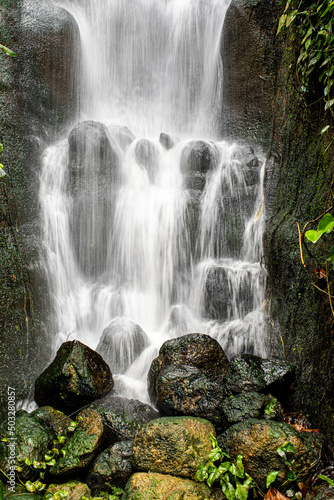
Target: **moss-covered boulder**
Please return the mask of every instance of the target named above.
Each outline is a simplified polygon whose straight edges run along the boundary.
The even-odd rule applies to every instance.
[[[148,376],[148,389],[152,402],[155,404],[157,400],[156,382],[160,372],[164,367],[172,365],[186,365],[196,367],[205,375],[213,381],[221,382],[227,371],[228,365],[228,360],[224,352],[218,342],[208,335],[196,333],[192,333],[166,341],[161,347],[159,351],[159,356],[152,362]]]
[[[84,406],[105,395],[113,388],[113,378],[109,367],[100,355],[88,347],[77,340],[74,340],[61,345],[54,360],[42,373],[35,382],[35,401],[40,406],[50,406],[69,413],[77,411]]]
[[[16,413],[15,429],[12,429],[10,424],[5,423],[2,427],[0,433],[7,438],[7,442],[0,441],[0,469],[9,475],[9,465],[12,464],[16,467],[20,468],[17,474],[22,481],[33,480],[39,476],[38,471],[25,463],[26,458],[32,463],[34,461],[43,461],[45,452],[51,447],[55,435],[52,429],[32,415],[22,410]]]
[[[231,359],[228,368],[225,381],[226,390],[235,393],[240,393],[257,391],[262,390],[269,391],[274,393],[281,392],[291,384],[294,372],[294,365],[283,359],[263,359],[257,356],[249,354],[238,355]]]
[[[266,395],[255,392],[251,392],[225,398],[220,407],[220,413],[221,419],[226,428],[227,428],[239,422],[241,422],[251,418],[260,418],[264,413],[264,408],[268,400]]]
[[[30,414],[41,422],[47,424],[45,425],[50,426],[57,435],[67,435],[67,429],[71,423],[71,418],[66,416],[64,413],[49,406],[45,406],[37,409]]]
[[[164,417],[150,422],[141,429],[134,440],[132,462],[135,468],[142,471],[149,471],[189,478],[193,477],[199,466],[204,465],[208,460],[211,447],[210,433],[215,434],[215,430],[212,424],[206,420],[190,417]]]
[[[148,422],[161,416],[160,413],[150,406],[137,400],[130,399],[111,395],[107,395],[106,397],[93,403],[91,407],[97,410],[101,415],[106,427],[106,439],[108,444],[111,445],[119,441],[132,440],[143,426]]]
[[[77,419],[78,425],[69,439],[65,444],[62,449],[63,456],[57,462],[50,470],[53,475],[58,476],[67,475],[78,470],[86,467],[93,459],[103,441],[104,424],[102,417],[98,411],[88,408],[78,414]]]
[[[156,384],[157,394],[157,408],[163,413],[170,415],[175,415],[192,416],[206,419],[213,423],[217,429],[221,429],[220,406],[225,396],[225,393],[221,385],[211,380],[197,368],[191,366],[181,365],[172,365],[164,368],[160,371]]]
[[[87,483],[92,490],[109,490],[107,483],[123,488],[132,474],[133,470],[130,460],[132,453],[133,441],[123,441],[117,443],[101,452],[94,461],[87,477]]]
[[[223,500],[225,497],[222,492],[217,489],[211,489],[204,484],[171,476],[154,473],[136,473],[131,478],[127,484],[122,500]]]
[[[62,492],[67,493],[66,500],[80,500],[84,497],[89,498],[91,497],[91,491],[87,485],[78,481],[73,480],[66,483],[58,484],[52,484],[47,488],[46,493],[50,493],[55,496],[58,493]]]
[[[289,467],[284,462],[294,460],[292,468],[295,473],[299,475],[297,479],[301,480],[320,459],[322,440],[318,433],[299,433],[289,423],[254,419],[250,419],[232,426],[217,439],[219,444],[234,460],[241,453],[245,469],[258,484],[261,488],[265,488],[267,475],[273,471],[280,471],[274,484],[279,487],[288,480]],[[286,459],[278,454],[278,448],[283,446],[288,442],[292,443],[296,453],[286,452]]]

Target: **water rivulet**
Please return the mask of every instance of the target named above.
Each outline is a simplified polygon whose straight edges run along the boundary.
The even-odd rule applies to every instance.
[[[40,197],[44,235],[43,257],[54,302],[53,331],[54,350],[65,340],[76,338],[103,353],[116,375],[116,389],[119,393],[145,400],[147,370],[161,343],[168,338],[190,332],[208,333],[218,340],[228,356],[245,351],[265,357],[264,322],[262,307],[264,299],[265,271],[261,262],[264,209],[263,200],[263,163],[250,147],[225,143],[219,138],[222,68],[219,52],[221,30],[228,1],[176,0],[64,0],[61,5],[73,15],[79,26],[82,46],[81,68],[78,77],[79,106],[77,122],[63,140],[44,150]]]

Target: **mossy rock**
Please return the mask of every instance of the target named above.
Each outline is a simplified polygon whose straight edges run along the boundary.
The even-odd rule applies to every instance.
[[[143,426],[150,421],[158,418],[162,415],[151,406],[136,400],[111,395],[107,395],[106,397],[93,403],[90,407],[96,410],[101,414],[106,426],[106,436],[107,444],[111,445],[119,441],[132,440]]]
[[[287,459],[290,463],[294,459],[293,470],[298,475],[300,481],[309,473],[312,468],[320,459],[323,439],[318,433],[308,433],[298,432],[288,423],[266,420],[250,419],[232,426],[218,438],[218,445],[235,460],[240,453],[243,457],[244,468],[263,490],[266,486],[266,476],[273,471],[280,471],[275,481],[274,486],[280,487],[287,481],[289,470],[277,450],[287,442],[291,442],[295,449],[295,453],[287,453]]]
[[[77,340],[66,342],[61,345],[54,360],[37,379],[35,385],[35,401],[40,406],[51,406],[66,413],[78,411],[82,407],[107,394],[113,388],[113,378],[109,367],[100,355],[88,347]]]
[[[66,475],[86,467],[92,461],[98,450],[103,440],[104,424],[100,413],[92,409],[88,408],[79,413],[77,420],[79,424],[68,441],[65,444],[62,449],[64,454],[50,470],[51,474],[57,476]]]
[[[220,409],[221,409],[222,419],[226,427],[229,427],[239,422],[241,422],[251,418],[260,418],[263,413],[264,407],[267,402],[267,396],[263,394],[255,392],[250,392],[227,398],[222,402]]]
[[[164,417],[150,422],[141,429],[134,440],[132,463],[137,470],[155,472],[165,474],[171,474],[182,477],[192,478],[200,466],[207,463],[212,446],[211,447],[210,433],[215,434],[215,430],[212,424],[206,420],[192,417]]]
[[[222,492],[217,489],[211,489],[202,483],[197,483],[191,480],[174,477],[170,475],[165,475],[154,473],[137,473],[132,476],[127,484],[122,500],[224,500],[225,498]]]
[[[101,452],[94,461],[87,477],[87,482],[92,490],[108,490],[110,489],[106,483],[110,483],[114,486],[123,488],[130,477],[133,471],[130,460],[132,453],[133,441],[124,441],[115,444]]]
[[[55,435],[52,429],[32,415],[23,410],[16,413],[15,428],[15,466],[22,468],[18,474],[22,481],[33,480],[39,476],[38,471],[25,464],[25,459],[32,461],[44,461],[44,455],[51,446]],[[13,436],[9,434],[7,423],[2,428],[2,432],[8,440],[8,443],[0,442],[0,469],[4,471],[8,471],[8,456],[9,458],[11,440]]]
[[[49,406],[45,406],[37,409],[30,414],[41,422],[46,424],[52,428],[57,435],[67,435],[67,429],[71,422],[71,418],[66,416],[64,413]]]
[[[59,492],[63,491],[64,492],[68,492],[68,495],[66,496],[66,500],[79,500],[83,497],[90,498],[91,494],[90,488],[85,484],[78,481],[73,480],[66,483],[60,484],[52,484],[47,488],[46,493],[50,493],[54,495]]]

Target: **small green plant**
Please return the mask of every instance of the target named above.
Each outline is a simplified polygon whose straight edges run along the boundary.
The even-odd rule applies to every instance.
[[[2,51],[5,55],[13,57],[17,57],[17,54],[13,51],[7,47],[1,44],[0,45],[0,51]]]
[[[277,452],[279,455],[283,460],[284,464],[288,467],[289,471],[287,477],[288,481],[294,481],[297,479],[297,475],[294,470],[295,459],[294,458],[290,458],[290,455],[297,453],[294,446],[290,441],[286,441],[282,446],[277,448]]]
[[[39,479],[33,482],[31,481],[27,481],[23,483],[28,492],[32,493],[36,492],[40,492],[46,489],[47,485],[44,481],[45,475],[52,466],[56,465],[58,458],[61,456],[65,457],[66,451],[62,446],[68,439],[68,437],[64,435],[58,435],[56,439],[53,440],[53,447],[45,453],[43,461],[31,460],[29,458],[25,458],[24,463],[35,470],[39,470]],[[77,427],[82,419],[83,418],[78,417],[77,421],[71,421],[67,429],[68,432],[73,432]],[[48,493],[50,499],[59,500],[65,497],[68,493],[61,495],[62,492],[57,492],[55,495]],[[22,467],[17,467],[17,472],[22,472]]]
[[[247,500],[249,491],[250,490],[257,486],[250,475],[245,472],[242,460],[243,459],[242,455],[238,455],[236,462],[233,463],[230,456],[221,450],[215,437],[210,432],[210,437],[213,448],[209,455],[209,461],[206,465],[199,467],[194,477],[195,480],[201,482],[206,482],[210,488],[215,482],[219,482],[222,491],[228,500]]]
[[[334,487],[334,481],[326,476],[322,475],[323,474],[318,474],[318,478],[323,480],[330,484],[330,485]]]

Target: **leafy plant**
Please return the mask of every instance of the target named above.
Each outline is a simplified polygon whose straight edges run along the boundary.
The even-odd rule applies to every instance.
[[[206,482],[210,488],[216,482],[218,481],[224,494],[228,500],[246,500],[248,497],[248,492],[256,486],[250,475],[245,472],[242,460],[243,459],[242,455],[238,455],[236,463],[233,463],[230,456],[221,450],[215,437],[210,432],[210,437],[213,448],[209,455],[209,461],[206,465],[199,467],[194,477],[195,481]]]
[[[325,103],[325,110],[329,109],[333,115],[332,107],[334,106],[334,44],[333,27],[334,1],[328,0],[318,0],[311,2],[307,0],[287,0],[284,12],[279,20],[277,33],[286,28],[292,28],[292,35],[295,36],[299,44],[299,53],[297,61],[297,67],[301,77],[301,89],[304,93],[310,89],[310,76],[313,72],[322,86],[323,92],[323,99]]]
[[[6,55],[13,57],[17,57],[17,54],[13,51],[7,47],[1,44],[0,45],[0,51],[1,51]]]
[[[317,230],[310,230],[305,232],[305,237],[314,244],[323,236],[323,234],[327,234],[332,232],[334,228],[334,218],[331,213],[326,213],[321,219],[318,225]],[[332,246],[327,254],[327,260],[331,260],[334,270],[334,246]]]

